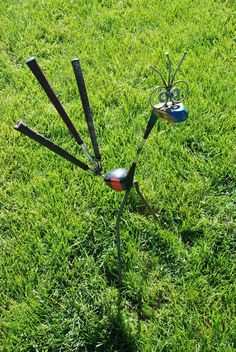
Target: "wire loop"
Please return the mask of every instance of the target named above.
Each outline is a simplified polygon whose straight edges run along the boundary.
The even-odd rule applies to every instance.
[[[169,53],[166,53],[167,64],[168,74],[168,78],[167,82],[161,72],[154,67],[150,66],[156,73],[158,73],[162,81],[163,85],[157,86],[151,91],[150,96],[150,103],[153,108],[158,104],[160,104],[160,108],[167,106],[168,102],[172,102],[172,106],[182,102],[185,98],[186,99],[189,93],[189,87],[187,82],[183,80],[174,81],[174,79],[181,66],[184,59],[186,55],[185,51],[177,67],[172,75],[171,74],[172,67],[172,63],[170,59]]]

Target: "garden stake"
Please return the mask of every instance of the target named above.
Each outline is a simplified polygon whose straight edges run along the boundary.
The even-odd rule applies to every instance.
[[[90,166],[76,158],[64,150],[42,135],[36,132],[20,121],[17,121],[14,128],[82,169],[95,176],[102,178],[109,187],[117,192],[125,191],[125,195],[120,206],[116,220],[116,241],[117,251],[119,288],[121,288],[122,284],[122,271],[121,250],[120,227],[120,220],[124,207],[127,202],[131,189],[134,187],[138,195],[155,219],[157,219],[157,215],[146,200],[140,190],[138,181],[134,179],[138,158],[150,133],[159,117],[171,123],[185,121],[188,117],[188,111],[182,102],[188,96],[188,85],[186,81],[182,80],[175,81],[175,77],[181,66],[186,55],[185,51],[174,73],[172,75],[172,64],[169,53],[165,53],[167,64],[168,76],[166,80],[160,71],[151,65],[150,67],[161,77],[162,85],[155,87],[150,96],[150,102],[152,107],[152,111],[145,130],[142,141],[138,146],[135,157],[129,169],[120,168],[114,169],[105,174],[102,174],[101,154],[100,153],[93,121],[93,117],[88,98],[86,87],[81,68],[79,59],[76,58],[72,60],[72,64],[85,116],[94,153],[94,156],[92,156],[83,141],[62,105],[47,80],[43,72],[34,57],[26,61],[27,65],[35,76],[78,144],[80,145],[89,162]]]

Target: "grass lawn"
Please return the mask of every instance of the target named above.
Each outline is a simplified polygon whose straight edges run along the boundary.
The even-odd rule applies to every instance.
[[[236,267],[235,252],[236,248],[235,165],[236,158],[235,69],[235,22],[236,6],[234,1],[203,0],[199,1],[135,0],[120,1],[86,0],[1,0],[0,5],[0,114],[1,118],[0,163],[1,167],[0,220],[0,352],[137,351],[143,352],[174,351],[236,351]],[[133,191],[121,220],[122,254],[124,270],[122,293],[117,288],[117,258],[115,240],[115,220],[123,194],[111,191],[101,179],[96,179],[13,130],[14,122],[20,119],[67,150],[85,161],[81,151],[25,63],[30,56],[36,56],[41,66],[86,143],[90,143],[76,84],[70,61],[75,56],[80,58],[91,104],[103,159],[104,172],[119,167],[129,167],[150,115],[149,94],[158,83],[157,76],[149,67],[150,63],[166,73],[165,52],[169,51],[176,66],[185,50],[189,52],[177,78],[188,80],[191,94],[185,103],[190,112],[188,121],[173,128],[164,122],[158,122],[142,153],[137,175],[142,190],[159,215],[159,221],[154,221]]]

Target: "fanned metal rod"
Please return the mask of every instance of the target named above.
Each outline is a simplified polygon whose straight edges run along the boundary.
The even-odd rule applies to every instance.
[[[14,124],[14,129],[22,133],[55,153],[79,167],[84,170],[89,172],[94,175],[94,172],[85,164],[64,150],[42,135],[33,130],[26,125],[21,121],[17,121],[15,125]]]
[[[61,117],[78,144],[82,147],[84,153],[90,162],[93,166],[95,170],[97,169],[97,165],[94,163],[93,159],[88,150],[82,139],[69,117],[59,100],[55,93],[51,87],[44,74],[37,62],[35,58],[34,57],[29,59],[26,62],[28,66],[34,75],[37,79],[43,89]]]
[[[85,83],[81,67],[80,62],[78,58],[74,58],[71,62],[72,64],[76,80],[82,103],[85,116],[93,148],[96,159],[98,162],[98,166],[101,171],[101,156],[98,145],[96,133],[94,125],[92,112],[90,106],[88,97]]]
[[[61,117],[71,133],[79,145],[83,145],[83,141],[81,137],[77,131],[69,117],[59,100],[55,93],[51,87],[44,74],[39,65],[34,57],[27,59],[26,63],[38,81],[57,111]]]

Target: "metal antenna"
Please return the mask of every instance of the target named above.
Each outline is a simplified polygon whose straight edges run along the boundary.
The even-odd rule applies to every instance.
[[[154,67],[155,66],[150,65],[151,70],[152,69],[159,74],[165,87],[167,87],[167,84],[164,78],[164,77],[161,72]]]
[[[168,77],[168,86],[170,85],[171,79],[171,73],[172,63],[170,57],[169,52],[167,52],[165,53],[167,61]]]
[[[187,53],[186,51],[185,51],[176,69],[172,77],[170,84],[172,85],[174,81],[176,75],[180,68],[185,57]]]
[[[150,103],[153,108],[157,105],[157,97],[160,104],[164,104],[160,107],[167,108],[182,102],[186,98],[188,94],[188,85],[186,81],[180,80],[174,81],[177,73],[179,71],[187,52],[184,52],[180,61],[173,74],[171,74],[172,70],[172,63],[169,52],[165,53],[166,58],[168,74],[168,82],[166,83],[164,78],[160,71],[152,66],[149,66],[156,71],[160,76],[164,85],[156,86],[150,94]],[[182,87],[180,88],[185,87],[186,91],[185,95],[181,95],[181,90],[178,86]],[[168,120],[166,114],[166,118],[165,118],[165,114],[164,110],[159,112],[163,117]]]

